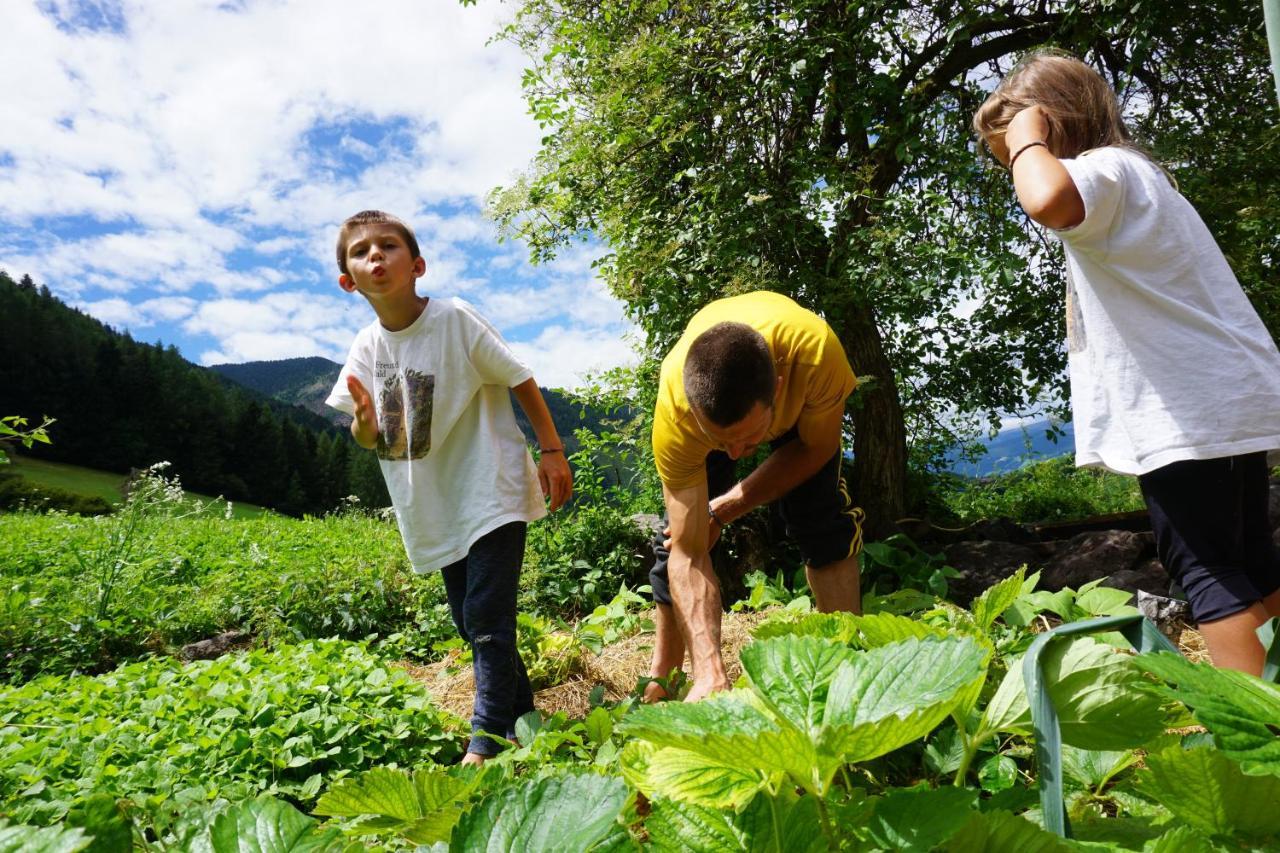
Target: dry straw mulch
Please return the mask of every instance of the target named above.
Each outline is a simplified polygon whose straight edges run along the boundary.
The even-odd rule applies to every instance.
[[[592,710],[588,696],[597,685],[603,685],[606,700],[616,701],[631,694],[640,678],[648,674],[654,638],[652,632],[643,632],[604,648],[599,656],[585,650],[578,664],[564,682],[539,691],[535,695],[535,706],[546,715],[562,710],[571,718],[584,716]],[[426,666],[400,663],[409,675],[423,684],[438,706],[463,718],[470,718],[474,693],[474,677],[470,666],[457,667],[455,654],[449,658]],[[751,633],[769,613],[725,613],[722,625],[722,645],[729,681],[735,681],[741,673],[739,651],[751,640]]]
[[[605,648],[599,656],[585,650],[565,682],[538,691],[535,695],[535,706],[546,715],[562,710],[571,718],[584,716],[592,710],[588,696],[597,685],[603,685],[606,699],[614,702],[631,694],[640,678],[647,675],[653,646],[653,633],[642,632]],[[399,665],[412,677],[422,683],[438,706],[464,719],[471,717],[474,694],[474,680],[471,666],[457,666],[456,652],[444,660],[426,666],[403,662]],[[725,613],[722,625],[722,645],[729,681],[735,681],[741,673],[739,651],[750,641],[753,630],[771,613]],[[1201,634],[1185,623],[1173,638],[1186,658],[1197,662],[1210,660]]]

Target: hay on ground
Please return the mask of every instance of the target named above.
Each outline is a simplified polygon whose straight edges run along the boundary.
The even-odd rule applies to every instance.
[[[591,710],[590,695],[597,685],[604,686],[604,699],[615,702],[631,694],[640,678],[648,674],[654,639],[653,632],[642,632],[604,648],[599,656],[584,650],[579,667],[562,683],[537,691],[534,704],[545,716],[562,710],[571,718],[585,716]],[[456,650],[443,660],[426,666],[403,662],[399,665],[412,677],[423,685],[438,706],[463,718],[471,717],[474,694],[474,676],[470,665],[459,667],[456,661],[460,654]],[[751,632],[770,615],[767,613],[726,613],[722,622],[722,646],[728,677],[732,683],[741,673],[739,651],[751,640]],[[686,657],[686,673],[689,665]]]

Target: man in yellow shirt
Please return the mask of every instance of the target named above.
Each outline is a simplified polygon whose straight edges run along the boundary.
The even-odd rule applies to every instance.
[[[861,548],[861,510],[853,506],[841,473],[841,439],[845,401],[858,383],[837,337],[824,320],[783,295],[761,291],[714,301],[697,313],[662,364],[652,438],[656,465],[663,487],[669,530],[655,542],[657,561],[650,575],[657,610],[655,647],[650,675],[658,679],[681,667],[688,647],[695,681],[686,699],[692,701],[729,686],[720,649],[721,597],[709,554],[724,527],[757,506],[778,500],[789,535],[797,540],[805,558],[808,581],[820,611],[860,611],[858,555]],[[740,482],[735,482],[733,461],[750,454],[763,442],[770,442],[772,452],[756,470]],[[651,702],[665,695],[658,683],[649,684],[645,698]]]

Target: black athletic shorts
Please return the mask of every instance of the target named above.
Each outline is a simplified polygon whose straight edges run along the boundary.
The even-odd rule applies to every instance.
[[[1138,478],[1151,518],[1158,554],[1166,571],[1186,593],[1196,622],[1210,622],[1240,612],[1280,588],[1280,566],[1268,518],[1269,474],[1264,452],[1239,456],[1174,462]]]
[[[862,546],[862,509],[853,505],[842,471],[842,453],[838,452],[811,477],[780,498],[777,503],[789,537],[797,542],[807,566],[821,568],[859,553]],[[726,493],[736,482],[734,461],[723,451],[713,451],[706,458],[709,499]],[[668,581],[668,551],[663,543],[666,537],[661,530],[654,536],[653,547],[656,559],[649,575],[655,603],[671,605]],[[798,436],[794,428],[770,444],[773,451]]]

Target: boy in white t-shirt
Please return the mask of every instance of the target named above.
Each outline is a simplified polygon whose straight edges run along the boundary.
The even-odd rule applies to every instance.
[[[529,679],[516,647],[516,595],[527,524],[546,515],[545,495],[553,512],[572,495],[572,477],[558,433],[531,371],[517,359],[495,329],[465,301],[418,296],[414,282],[426,272],[413,231],[398,218],[379,211],[363,211],[343,222],[337,243],[340,288],[366,297],[378,319],[359,332],[327,404],[354,416],[351,431],[357,443],[377,452],[408,555],[416,573],[441,570],[454,623],[472,649],[476,691],[472,738],[463,763],[478,764],[500,751],[500,745],[480,731],[513,737],[516,718],[534,708]],[[508,389],[513,392],[534,428],[542,451],[536,468],[513,416]]]
[[[1005,78],[976,114],[973,125],[997,159],[1009,168],[1019,202],[1032,220],[1055,230],[1064,245],[1067,271],[1067,339],[1077,463],[1138,475],[1164,569],[1183,587],[1215,665],[1260,675],[1265,653],[1255,631],[1269,618],[1280,615],[1280,567],[1268,519],[1268,452],[1280,449],[1280,353],[1203,222],[1166,174],[1129,140],[1114,93],[1096,71],[1073,57],[1042,51],[1025,59]]]

